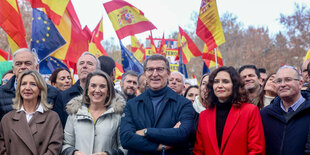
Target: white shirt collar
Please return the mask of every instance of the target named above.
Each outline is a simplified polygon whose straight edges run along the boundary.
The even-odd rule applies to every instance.
[[[37,111],[41,113],[44,113],[43,106],[42,108],[41,102],[36,110]],[[26,110],[25,111],[23,104],[21,108],[22,109],[17,110],[17,112],[23,111],[27,113]]]

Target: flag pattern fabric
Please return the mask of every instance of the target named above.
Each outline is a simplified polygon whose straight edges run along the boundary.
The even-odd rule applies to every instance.
[[[152,31],[150,31],[150,37],[149,35],[150,40],[151,52],[153,54],[157,54],[155,53],[159,54],[158,49],[157,49],[155,44],[154,41],[152,34]]]
[[[223,61],[221,53],[219,49],[220,48],[213,49],[215,50],[208,51],[208,48],[206,46],[205,44],[202,56],[202,59],[205,59],[209,67],[211,68],[216,66],[216,61],[219,67],[222,66],[223,66]],[[216,50],[216,54],[215,56],[215,52]],[[215,60],[216,59],[218,60]]]
[[[178,39],[178,43],[179,49],[178,54],[175,59],[178,60],[180,57],[180,51],[184,52],[183,53],[183,60],[182,60],[184,64],[187,64],[193,56],[194,57],[201,56],[202,54],[195,44],[185,31],[180,27],[179,28],[179,34],[180,34]],[[180,49],[181,47],[181,51]]]
[[[180,51],[180,55],[179,66],[178,71],[184,75],[186,79],[187,78],[188,78],[187,70],[186,66],[187,65],[183,63],[183,58],[182,60],[183,55],[182,48]]]
[[[7,61],[8,59],[8,53],[1,49],[0,50],[0,61]]]
[[[129,52],[124,46],[120,40],[121,51],[122,59],[122,63],[124,72],[131,70],[135,72],[139,75],[143,73],[144,71],[143,67],[139,62],[132,54],[132,53]]]
[[[310,59],[310,48],[309,48],[305,57],[305,60]]]
[[[122,65],[117,63],[118,62],[115,62],[116,68],[115,67],[116,73],[116,77],[114,78],[121,80],[122,76],[122,75],[124,72]]]
[[[217,47],[225,42],[225,38],[220,20],[217,8],[216,0],[202,0],[198,17],[197,24],[196,34],[205,42],[208,49],[208,51],[210,51]]]
[[[156,28],[148,19],[144,17],[144,13],[143,12],[127,2],[122,0],[113,0],[103,4],[106,11],[111,21],[114,28],[119,39],[120,40],[128,36],[136,34],[141,33],[148,30],[156,29]]]
[[[26,34],[22,18],[20,12],[19,6],[18,5],[17,0],[0,0],[0,27],[7,33],[12,52],[14,53],[17,49],[22,48],[26,48],[28,47],[26,41]]]
[[[66,64],[60,60],[54,57],[48,57],[46,58],[42,61],[40,62],[39,67],[39,72],[42,74],[52,74],[54,70],[56,70],[58,68],[62,68],[60,67],[67,69],[69,72],[69,70]]]
[[[44,8],[47,15],[53,22],[54,24],[58,25],[60,22],[61,18],[63,15],[69,2],[69,0],[26,0],[29,1],[33,9],[34,8]]]
[[[89,49],[88,51],[97,57],[104,55],[107,56],[107,54],[101,43],[101,42],[103,39],[103,22],[102,17],[100,21],[98,24],[95,29],[94,29],[92,33],[92,37],[91,41],[89,45]]]
[[[65,12],[60,21],[59,25],[55,25],[59,32],[65,40],[67,43],[56,51],[50,56],[52,56],[58,59],[63,60],[66,62],[69,61],[74,67],[74,63],[77,63],[78,59],[81,55],[81,54],[89,49],[89,44],[91,37],[91,35],[89,30],[86,26],[83,30],[82,28],[79,20],[72,4],[70,0],[67,7],[67,8]]]
[[[32,30],[31,43],[31,47],[30,49],[38,54],[38,57],[40,61],[44,60],[46,58],[56,50],[65,44],[66,44],[66,42],[60,34],[54,24],[47,16],[44,12],[34,8],[33,11]]]
[[[159,54],[164,55],[162,56],[166,56],[166,45],[165,41],[164,32],[163,34],[160,45],[159,50]]]
[[[208,68],[207,62],[208,64],[207,60],[203,60],[203,68],[202,75],[207,74],[205,73],[210,73],[209,66]]]
[[[134,36],[131,36],[131,48],[134,56],[139,62],[143,62],[143,61],[145,58],[145,50],[143,46],[143,44],[140,44],[138,39]]]

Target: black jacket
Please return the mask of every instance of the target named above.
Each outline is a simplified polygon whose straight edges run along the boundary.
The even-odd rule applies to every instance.
[[[15,74],[8,82],[8,83],[0,87],[0,118],[1,120],[3,116],[10,111],[13,110],[13,106],[12,108],[13,103],[12,99],[15,98],[16,92],[14,85],[16,77]],[[56,102],[58,95],[59,97],[59,90],[49,85],[47,85],[47,99],[48,103],[55,105],[53,106],[57,105],[57,102]]]
[[[82,95],[83,91],[83,90],[80,85],[80,81],[78,80],[73,86],[66,90],[61,93],[59,94],[61,94],[58,98],[56,102],[58,103],[54,106],[53,110],[57,112],[59,116],[62,123],[63,127],[65,127],[65,125],[68,115],[65,109],[67,103],[73,98],[77,96]]]
[[[306,91],[302,91],[302,96],[306,99],[301,108],[298,108],[296,112],[287,121],[283,114],[285,112],[281,109],[280,104],[281,98],[277,97],[273,100],[271,104],[261,110],[261,115],[264,129],[266,146],[266,155],[282,155],[303,154],[305,150],[308,135],[310,124],[310,94]]]

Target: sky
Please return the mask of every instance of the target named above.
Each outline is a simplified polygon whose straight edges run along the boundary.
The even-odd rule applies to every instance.
[[[229,12],[238,17],[238,21],[244,24],[244,27],[252,26],[257,27],[262,27],[268,28],[271,35],[273,35],[280,31],[284,31],[284,28],[279,23],[280,13],[287,15],[293,14],[295,8],[294,3],[306,5],[308,9],[310,6],[310,0],[217,0],[217,4],[220,17],[226,12]],[[152,31],[154,38],[161,38],[164,32],[167,39],[169,34],[178,30],[178,26],[180,26],[184,29],[191,31],[195,31],[196,27],[191,19],[192,14],[199,11],[201,0],[125,0],[142,11],[147,19],[151,21],[158,29]],[[117,43],[118,40],[115,32],[104,8],[102,4],[110,0],[72,0],[74,6],[81,23],[83,26],[87,25],[91,30],[95,28],[102,16],[103,16],[103,22],[104,40],[114,37]],[[149,35],[149,31],[136,35],[140,41],[145,41],[145,38]],[[130,37],[127,37],[122,40],[125,45],[130,44]]]

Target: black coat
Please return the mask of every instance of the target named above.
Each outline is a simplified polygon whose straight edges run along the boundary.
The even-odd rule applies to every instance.
[[[8,83],[0,87],[0,121],[4,115],[10,111],[13,110],[13,106],[12,108],[13,103],[12,99],[15,98],[16,92],[15,88],[14,87],[16,76],[13,76],[8,82]],[[47,100],[49,104],[57,105],[57,102],[56,102],[58,95],[59,97],[59,93],[58,89],[54,88],[53,86],[47,85]]]
[[[302,96],[307,100],[303,103],[303,107],[297,109],[297,110],[291,118],[287,120],[283,115],[284,111],[281,109],[280,104],[281,99],[277,96],[271,103],[271,104],[261,110],[261,115],[264,129],[266,146],[266,155],[282,155],[303,154],[305,150],[308,135],[310,124],[310,94],[306,91],[302,91]]]
[[[80,85],[80,81],[78,80],[73,86],[66,90],[61,93],[56,102],[58,103],[54,106],[53,110],[57,112],[59,116],[62,123],[63,127],[65,127],[65,125],[68,115],[65,109],[66,106],[69,101],[73,98],[77,96],[82,95],[83,91],[83,90]]]

